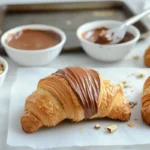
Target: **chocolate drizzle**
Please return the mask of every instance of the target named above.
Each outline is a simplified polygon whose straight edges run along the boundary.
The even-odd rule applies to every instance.
[[[55,73],[52,75],[55,75],[63,77],[69,84],[73,90],[79,98],[81,104],[84,110],[85,118],[88,119],[97,113],[98,107],[97,105],[99,93],[100,91],[100,80],[98,72],[95,71],[91,69],[87,69],[78,67],[66,67],[68,68],[60,69]]]

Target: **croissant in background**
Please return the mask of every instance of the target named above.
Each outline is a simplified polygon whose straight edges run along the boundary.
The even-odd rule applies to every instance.
[[[113,119],[118,119],[122,121],[127,121],[130,117],[130,106],[128,102],[125,98],[122,89],[119,85],[115,85],[109,81],[103,80],[99,73],[91,69],[87,69],[78,67],[66,67],[68,68],[58,70],[57,72],[39,81],[38,85],[37,90],[30,95],[27,99],[25,103],[25,110],[21,120],[22,127],[25,132],[30,133],[34,132],[43,126],[51,127],[55,126],[60,122],[66,119],[70,119],[74,122],[78,122],[84,119],[103,118],[105,117]]]
[[[144,57],[144,62],[145,66],[150,67],[150,47],[148,47],[145,52]]]
[[[143,89],[142,104],[142,117],[145,122],[149,125],[150,125],[150,77],[148,77],[144,84]]]

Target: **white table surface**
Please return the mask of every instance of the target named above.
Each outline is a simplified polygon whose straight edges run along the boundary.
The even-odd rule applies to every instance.
[[[144,67],[143,60],[143,55],[145,50],[148,46],[150,42],[149,38],[147,40],[139,42],[136,46],[125,59],[119,62],[111,63],[103,63],[95,60],[91,58],[84,53],[66,53],[60,54],[60,56],[55,59],[52,63],[46,66],[47,67],[60,68],[65,67],[69,65],[74,65],[88,67],[122,67]],[[31,148],[11,147],[6,144],[7,135],[8,117],[9,107],[10,93],[11,87],[14,81],[15,81],[17,67],[21,67],[15,63],[9,58],[6,55],[4,58],[8,61],[9,65],[9,70],[5,81],[4,84],[0,90],[0,139],[0,150],[31,150]],[[138,150],[142,149],[146,150],[150,149],[150,145],[136,146],[137,145],[133,146],[127,147],[129,146],[114,147],[114,149],[118,150],[122,150],[126,149],[131,150]],[[109,150],[113,148],[111,147],[104,147],[98,148],[94,148],[98,150],[102,149],[105,150]],[[141,57],[137,60],[134,60],[133,57],[135,55],[139,55]],[[73,150],[78,149],[76,148],[64,148],[60,150],[66,150],[70,149]],[[93,148],[87,147],[89,148],[78,148],[80,150],[81,149],[86,149],[93,150],[95,149]],[[16,93],[17,95],[17,90]]]

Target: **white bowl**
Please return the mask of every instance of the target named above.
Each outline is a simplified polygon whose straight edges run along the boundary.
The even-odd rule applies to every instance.
[[[27,66],[41,66],[45,65],[49,63],[58,56],[62,49],[66,41],[66,37],[65,33],[61,30],[57,28],[52,26],[46,25],[32,24],[34,25],[26,25],[17,27],[10,30],[4,33],[1,38],[1,42],[3,46],[4,47],[6,52],[10,57],[13,60],[20,65]],[[28,50],[24,50],[18,49],[20,50],[11,47],[6,44],[6,38],[7,38],[9,34],[15,33],[24,29],[33,29],[46,30],[50,30],[54,31],[60,35],[61,37],[61,42],[56,45],[52,47],[40,50],[32,50],[26,51]]]
[[[77,30],[77,36],[80,41],[83,48],[88,55],[98,60],[103,61],[109,62],[121,60],[124,57],[130,52],[138,40],[140,36],[140,32],[139,31],[136,27],[132,26],[129,26],[127,30],[128,31],[134,35],[134,39],[130,41],[123,43],[111,45],[102,45],[90,42],[83,38],[82,35],[85,32],[96,28],[104,26],[104,27],[111,28],[115,27],[121,24],[123,22],[118,21],[108,20],[103,20],[101,21],[97,21],[86,23],[80,26]]]
[[[1,56],[0,59],[0,64],[2,64],[4,68],[4,72],[0,75],[0,87],[3,85],[6,75],[8,71],[8,62],[7,64],[6,60],[4,60]]]

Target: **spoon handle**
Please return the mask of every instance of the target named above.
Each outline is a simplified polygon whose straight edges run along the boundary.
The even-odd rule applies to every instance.
[[[132,24],[133,24],[139,20],[143,17],[149,14],[150,12],[150,8],[147,9],[141,13],[140,13],[137,15],[128,19],[123,23],[127,26],[128,26]]]

